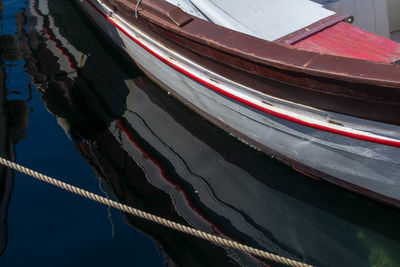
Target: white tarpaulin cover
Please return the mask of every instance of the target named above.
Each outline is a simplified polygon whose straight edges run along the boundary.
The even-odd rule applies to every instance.
[[[208,20],[225,27],[261,38],[266,40],[273,41],[310,25],[335,13],[323,7],[322,5],[309,0],[214,0],[166,0],[169,2],[180,7],[186,12]]]

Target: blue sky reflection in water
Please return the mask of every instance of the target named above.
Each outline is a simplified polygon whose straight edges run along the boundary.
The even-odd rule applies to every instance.
[[[8,100],[25,100],[28,106],[29,124],[22,139],[15,145],[17,162],[52,176],[102,195],[107,195],[122,202],[209,232],[219,233],[250,245],[320,266],[400,266],[400,215],[398,210],[390,208],[323,182],[315,181],[252,149],[211,125],[179,103],[146,78],[141,72],[119,55],[70,1],[59,0],[3,1],[2,34],[14,34],[22,58],[4,64],[7,77]],[[126,266],[161,266],[166,263],[181,266],[261,266],[261,260],[171,231],[118,212],[16,173],[8,211],[8,245],[0,260],[0,266]],[[6,242],[7,238],[1,236],[0,242]],[[16,21],[23,24],[18,27]]]

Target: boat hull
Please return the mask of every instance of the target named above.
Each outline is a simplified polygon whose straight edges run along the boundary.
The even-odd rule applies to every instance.
[[[396,144],[399,131],[398,126],[374,122],[314,109],[308,107],[266,96],[236,83],[222,78],[215,80],[206,69],[183,59],[172,50],[142,33],[141,29],[127,23],[115,15],[108,17],[109,9],[97,2],[77,1],[101,30],[140,67],[154,80],[183,102],[220,127],[247,143],[281,160],[306,174],[327,180],[352,190],[396,206],[400,206],[400,153],[398,147],[357,138],[357,132],[354,136],[338,134],[333,131],[324,131],[317,127],[313,127],[301,122],[303,117],[312,120],[334,119],[329,121],[340,128],[344,124],[360,129],[365,128],[367,133],[382,133]],[[266,112],[248,99],[254,99],[270,107],[275,112]],[[293,117],[278,115],[282,110]],[[221,88],[226,91],[220,91],[215,88]],[[209,84],[201,81],[208,80]],[[169,58],[169,63],[164,59]]]

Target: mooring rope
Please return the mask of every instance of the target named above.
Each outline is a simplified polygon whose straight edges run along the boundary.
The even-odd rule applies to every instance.
[[[280,256],[258,249],[230,240],[200,231],[194,228],[183,225],[145,212],[120,203],[110,199],[100,196],[79,188],[29,169],[25,167],[0,157],[0,164],[52,185],[73,193],[95,201],[115,208],[119,210],[141,218],[179,231],[185,233],[207,240],[216,244],[222,245],[246,252],[275,262],[285,264],[289,266],[300,267],[310,267],[310,265]]]

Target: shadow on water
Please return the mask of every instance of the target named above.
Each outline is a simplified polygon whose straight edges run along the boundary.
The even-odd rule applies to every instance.
[[[56,0],[31,0],[20,22],[24,25],[16,34],[25,63],[25,67],[49,112],[55,116],[58,123],[73,142],[76,149],[101,179],[106,193],[126,204],[205,231],[222,235],[265,250],[320,266],[400,266],[400,216],[399,211],[323,182],[313,180],[253,149],[207,122],[158,87],[116,51],[88,20],[70,1]],[[177,233],[129,215],[123,214],[127,224],[152,237],[158,248],[163,251],[166,265],[189,266],[261,266],[267,264],[263,260]],[[0,220],[6,213],[1,208]]]

